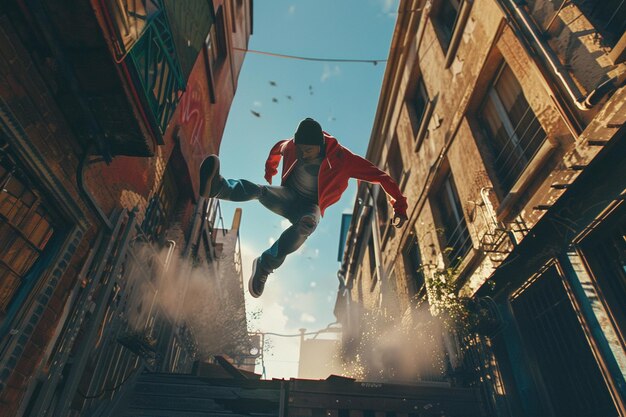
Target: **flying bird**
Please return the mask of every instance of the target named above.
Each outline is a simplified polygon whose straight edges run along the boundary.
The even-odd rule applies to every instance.
[[[261,114],[260,113],[253,110],[250,110],[250,111],[255,117],[260,118],[261,116]]]
[[[272,102],[277,103],[278,103],[278,99],[274,97],[272,98]]]
[[[269,84],[272,86],[277,86],[277,83],[274,81],[269,81]]]
[[[288,100],[292,100],[292,96],[291,95],[287,95],[285,96]]]

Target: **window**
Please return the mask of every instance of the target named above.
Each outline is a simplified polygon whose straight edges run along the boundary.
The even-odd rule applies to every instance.
[[[415,142],[415,150],[416,152],[420,149],[421,144],[427,133],[428,124],[434,109],[434,104],[431,100],[422,79],[418,79],[415,87],[412,93],[408,98],[408,106]]]
[[[462,260],[472,247],[471,237],[469,233],[452,175],[449,171],[434,197],[434,205],[439,218],[437,227],[442,230],[443,247],[449,266],[454,267],[458,266]]]
[[[427,104],[430,102],[429,97],[422,79],[419,79],[413,97],[412,104],[412,108],[415,116],[412,120],[413,124],[414,132],[418,131],[423,121],[426,110]]]
[[[42,204],[40,197],[20,178],[8,167],[0,164],[0,319],[5,315],[10,304],[21,286],[28,278],[28,274],[47,246],[55,230],[46,204]]]
[[[379,229],[379,234],[381,241],[381,245],[383,246],[389,237],[393,237],[395,234],[394,228],[391,225],[389,205],[386,194],[382,188],[380,188],[378,194],[376,202],[377,211],[377,221]]]
[[[524,95],[519,83],[508,65],[504,64],[501,68],[495,80],[489,88],[486,97],[479,110],[478,118],[487,138],[488,145],[490,149],[497,187],[499,196],[503,198],[510,190],[546,139],[546,134]]]
[[[412,231],[402,251],[405,271],[407,277],[409,289],[415,294],[420,293],[425,281],[422,266],[422,259],[416,234]]]
[[[225,25],[223,7],[219,6],[215,18],[205,42],[204,54],[203,55],[208,76],[209,92],[210,103],[216,103],[216,98],[215,77],[217,77],[227,54],[227,47],[225,33]]]
[[[388,167],[390,176],[401,186],[402,184],[404,172],[404,165],[398,139],[395,135],[388,152],[387,159]]]
[[[225,24],[223,7],[220,5],[215,15],[215,21],[210,30],[206,43],[207,50],[208,50],[212,68],[217,69],[224,61],[227,54],[227,49],[225,35]]]
[[[376,281],[376,248],[374,248],[374,239],[370,234],[370,238],[368,243],[367,244],[367,257],[369,258],[370,268],[370,276],[372,277],[372,281]]]
[[[439,0],[433,7],[432,15],[435,22],[437,30],[443,49],[447,51],[450,45],[459,13],[461,8],[461,4],[462,0]]]
[[[602,295],[601,299],[610,313],[611,320],[617,332],[622,344],[626,344],[626,205],[622,204],[601,226],[597,226],[592,236],[584,241],[581,246],[589,267],[599,291]]]
[[[473,0],[439,0],[434,3],[431,13],[436,32],[445,55],[444,67],[449,69],[454,59],[458,48],[460,44],[464,27],[469,17]]]

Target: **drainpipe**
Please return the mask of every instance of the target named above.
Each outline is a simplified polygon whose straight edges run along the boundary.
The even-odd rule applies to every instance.
[[[569,73],[560,62],[558,58],[550,46],[543,40],[541,35],[528,14],[523,7],[516,3],[516,0],[504,0],[515,13],[518,18],[518,22],[522,24],[524,28],[530,36],[538,50],[545,59],[551,71],[561,82],[567,93],[578,109],[582,111],[587,111],[591,109],[600,102],[602,98],[622,85],[624,81],[624,76],[615,76],[600,84],[586,96],[582,94],[571,77]]]

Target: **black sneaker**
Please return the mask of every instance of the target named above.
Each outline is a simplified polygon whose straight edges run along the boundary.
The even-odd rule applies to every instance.
[[[222,178],[219,172],[220,168],[220,162],[217,155],[209,155],[202,163],[200,167],[200,195],[206,198],[214,197],[218,195],[222,185]]]
[[[272,271],[269,271],[263,268],[261,264],[261,258],[259,257],[253,261],[252,269],[252,273],[249,282],[249,292],[255,299],[261,296],[264,290],[264,287],[267,280],[268,276]]]

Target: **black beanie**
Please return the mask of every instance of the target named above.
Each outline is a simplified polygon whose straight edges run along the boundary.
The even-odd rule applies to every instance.
[[[321,126],[318,122],[311,118],[306,118],[300,122],[294,136],[294,141],[296,144],[311,145],[315,145],[322,146],[324,143],[324,138]]]

